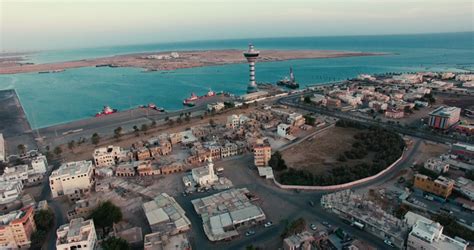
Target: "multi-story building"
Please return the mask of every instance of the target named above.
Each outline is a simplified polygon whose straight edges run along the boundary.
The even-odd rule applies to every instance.
[[[305,124],[305,119],[302,114],[298,113],[292,113],[288,116],[287,121],[291,126],[295,126],[297,127],[301,126]]]
[[[224,158],[234,156],[239,154],[238,147],[238,145],[234,143],[228,142],[223,146],[222,145],[220,150],[221,154],[221,158]]]
[[[424,168],[428,169],[439,174],[447,172],[449,169],[449,164],[439,158],[429,158],[424,164]]]
[[[0,162],[2,162],[6,161],[5,146],[5,142],[3,136],[2,132],[1,134],[0,132]]]
[[[244,123],[250,119],[246,116],[242,114],[237,115],[233,114],[233,115],[227,117],[226,127],[229,128],[234,129],[239,127],[244,124],[246,124]]]
[[[77,218],[71,220],[69,224],[65,224],[60,226],[57,231],[56,249],[61,250],[63,249],[68,250],[77,249],[90,250],[94,250],[96,245],[97,237],[94,224],[92,219],[84,221],[84,218]]]
[[[7,204],[16,200],[21,196],[22,188],[23,190],[23,185],[21,181],[17,181],[13,180],[15,181],[1,181],[0,184],[0,204]]]
[[[31,206],[23,208],[20,210],[13,211],[7,214],[0,216],[0,249],[16,249],[20,248],[23,249],[28,248],[31,244],[31,236],[36,230],[36,226],[34,220],[34,208]]]
[[[151,161],[140,161],[140,162],[137,167],[137,172],[139,176],[150,176],[157,175],[161,174],[161,171],[156,164],[152,164]]]
[[[136,161],[132,162],[120,163],[115,170],[115,174],[116,176],[125,177],[129,177],[134,176],[136,175],[136,171],[138,167],[138,162]]]
[[[136,155],[136,160],[141,161],[147,160],[151,158],[152,157],[151,153],[149,149],[145,147],[140,147],[142,148],[138,148],[135,153]]]
[[[76,162],[71,162],[63,164],[56,170],[52,172],[49,178],[50,186],[53,198],[63,195],[67,195],[71,200],[78,200],[84,195],[88,193],[93,185],[94,181],[93,177],[94,171],[93,165],[91,161],[80,161]]]
[[[147,141],[148,145],[149,150],[150,148],[151,156],[154,157],[165,155],[168,155],[172,150],[172,146],[168,139],[156,138],[152,138]]]
[[[438,129],[447,129],[458,122],[460,119],[460,115],[461,109],[457,107],[451,107],[441,106],[436,109],[429,114],[429,118],[428,125],[433,128]]]
[[[407,250],[416,250],[420,249],[427,250],[466,250],[468,243],[461,239],[455,239],[447,236],[443,234],[443,226],[437,222],[428,219],[421,216],[417,216],[421,219],[417,219],[408,237],[407,244]]]
[[[117,146],[109,145],[110,146],[95,149],[93,155],[95,166],[99,168],[100,167],[108,167],[115,166],[116,164],[123,155],[123,152],[121,148]]]
[[[425,175],[420,174],[416,174],[414,180],[414,187],[424,191],[427,192],[434,194],[438,196],[446,199],[447,198],[451,195],[454,185],[454,180],[449,179],[445,177],[441,176],[434,180],[433,180],[429,177]]]
[[[270,144],[265,140],[259,139],[256,144],[255,144],[253,149],[254,153],[254,162],[255,166],[260,167],[268,166],[268,163],[271,157],[272,150]]]
[[[465,158],[468,159],[474,159],[474,145],[468,144],[458,143],[456,143],[452,145],[451,149],[451,153]]]
[[[277,135],[281,137],[286,137],[291,134],[291,126],[287,124],[283,123],[282,123],[277,126]]]

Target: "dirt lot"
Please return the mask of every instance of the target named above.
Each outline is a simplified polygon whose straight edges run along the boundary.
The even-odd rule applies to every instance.
[[[445,144],[431,142],[423,141],[420,145],[415,155],[415,161],[418,163],[422,163],[426,161],[428,159],[433,157],[437,157],[442,154],[447,153],[449,150],[449,146]]]
[[[357,160],[349,160],[343,163],[340,162],[336,159],[343,153],[351,149],[352,145],[355,141],[354,135],[361,131],[353,128],[348,128],[334,127],[326,131],[300,143],[282,152],[283,157],[289,167],[297,169],[305,169],[315,174],[319,174],[327,171],[342,164],[350,166],[369,161],[371,157],[369,156],[363,159]]]

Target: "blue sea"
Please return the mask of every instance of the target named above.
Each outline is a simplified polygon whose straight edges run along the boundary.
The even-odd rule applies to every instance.
[[[279,38],[271,38],[190,42],[121,46],[65,50],[43,51],[28,56],[28,61],[36,63],[57,62],[141,52],[222,49],[235,49],[246,50],[249,42],[253,43],[257,49],[302,49],[335,50],[374,52],[386,52],[391,54],[379,56],[297,60],[257,63],[256,76],[258,82],[274,82],[287,75],[291,65],[299,83],[303,86],[350,78],[362,73],[370,74],[392,72],[435,71],[474,71],[474,32],[458,33],[407,35],[318,37]],[[203,94],[209,89],[240,94],[245,92],[248,79],[248,66],[244,64],[227,65],[144,73],[142,69],[132,68],[121,68],[93,67],[70,69],[60,73],[44,74],[33,73],[0,75],[0,89],[16,89],[31,125],[34,129],[90,117],[101,109],[104,104],[121,110],[152,102],[169,110],[182,109],[181,101],[192,93]]]

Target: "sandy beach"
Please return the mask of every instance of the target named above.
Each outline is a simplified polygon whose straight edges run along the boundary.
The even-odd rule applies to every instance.
[[[241,50],[209,50],[205,51],[178,51],[179,57],[174,58],[170,56],[170,52],[145,53],[122,55],[91,59],[72,61],[54,63],[36,64],[23,64],[20,57],[14,57],[18,59],[15,63],[10,60],[6,63],[0,63],[0,74],[11,74],[33,72],[49,72],[65,70],[73,68],[101,66],[108,67],[130,67],[141,68],[146,71],[169,70],[207,66],[241,63],[246,62]],[[330,58],[343,57],[385,55],[382,53],[355,52],[347,51],[311,50],[262,50],[258,61],[263,62],[302,59]]]

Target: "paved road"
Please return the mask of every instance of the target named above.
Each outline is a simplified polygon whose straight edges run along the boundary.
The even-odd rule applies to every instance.
[[[353,235],[374,245],[380,249],[385,249],[386,247],[382,240],[368,233],[356,229],[344,223],[332,213],[321,208],[319,204],[322,195],[330,191],[308,191],[297,193],[290,191],[277,188],[271,181],[260,178],[253,167],[247,167],[253,165],[252,160],[252,156],[248,155],[240,159],[220,163],[225,165],[224,175],[233,181],[236,188],[245,187],[257,195],[261,198],[261,205],[267,216],[270,214],[268,219],[274,221],[274,226],[269,228],[257,227],[256,234],[250,237],[242,236],[229,242],[223,242],[211,243],[206,237],[202,228],[202,221],[192,207],[191,200],[193,199],[212,194],[213,193],[199,194],[183,197],[177,197],[178,203],[182,206],[193,225],[192,235],[193,249],[242,249],[251,244],[258,246],[264,243],[266,247],[280,247],[280,235],[283,231],[285,226],[281,221],[283,219],[293,220],[303,216],[308,223],[327,221],[334,227],[340,227]],[[364,184],[358,185],[353,187],[354,190],[383,183],[394,177],[399,170],[410,166],[416,151],[421,141],[417,139],[411,148],[407,150],[403,159],[391,170],[377,179]],[[309,201],[313,201],[317,205],[314,207],[308,206]]]

